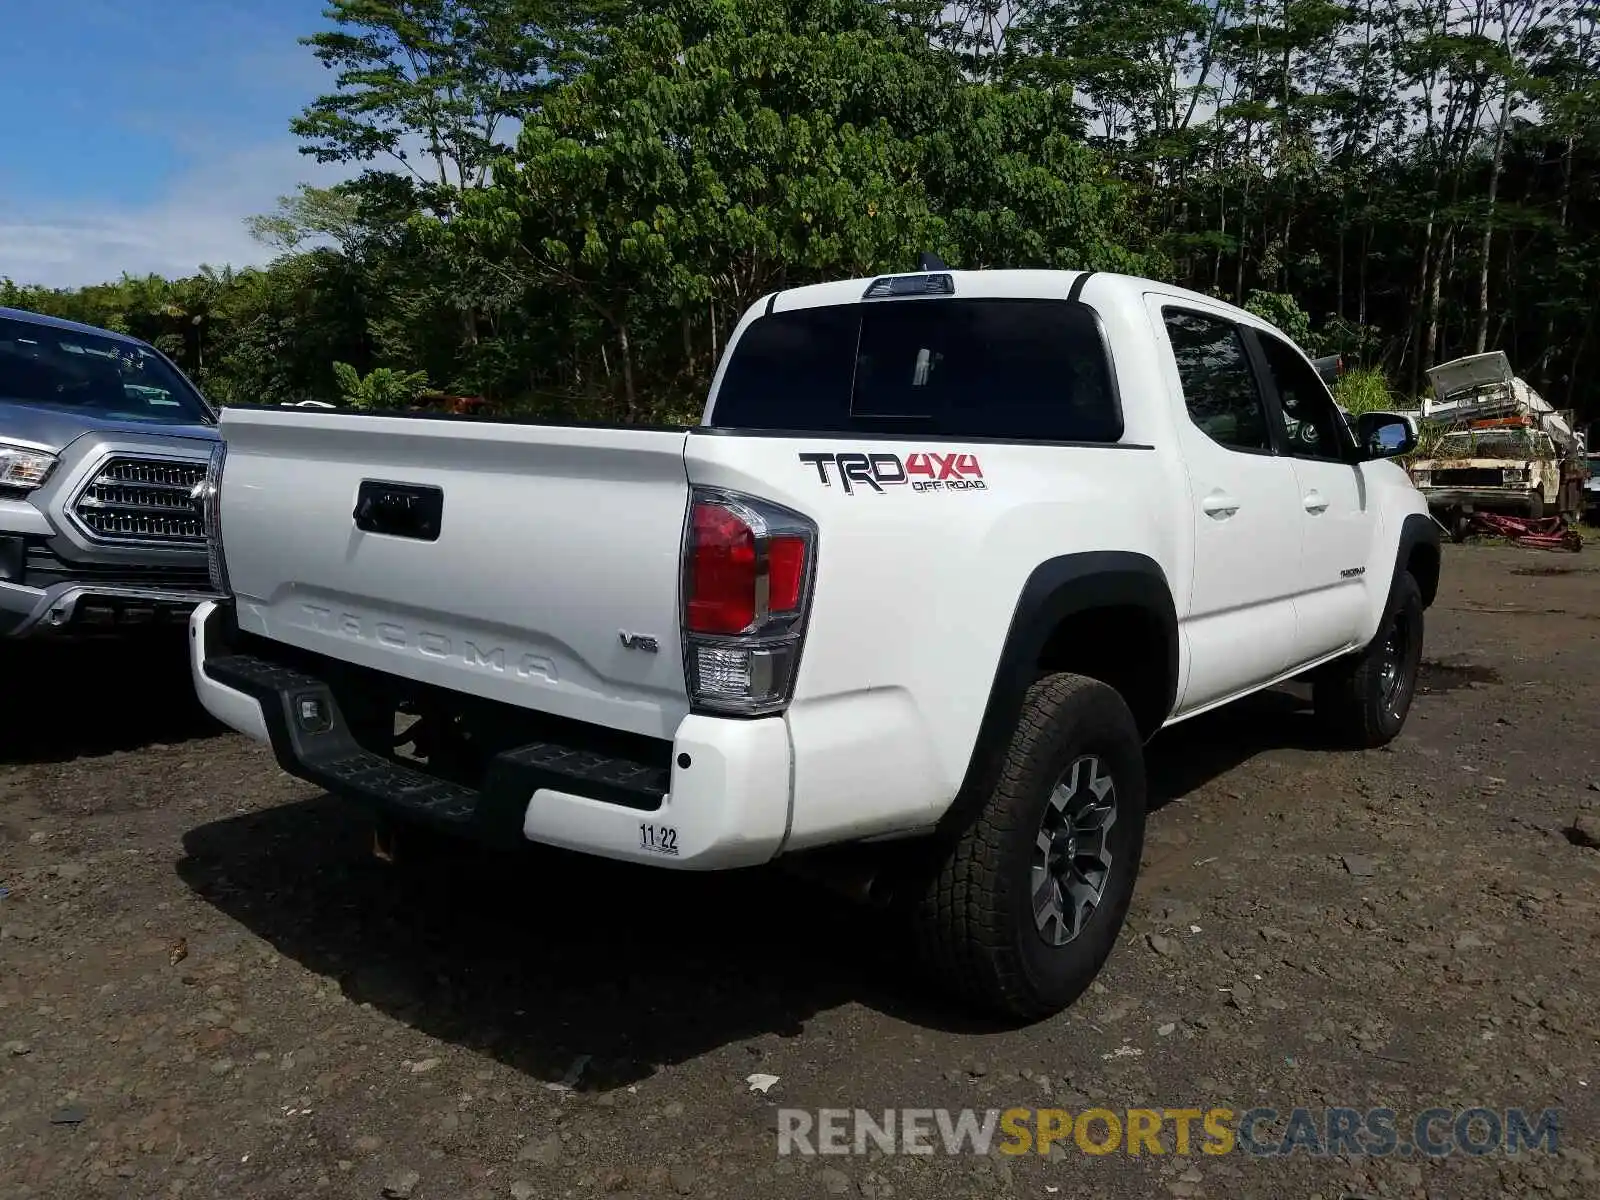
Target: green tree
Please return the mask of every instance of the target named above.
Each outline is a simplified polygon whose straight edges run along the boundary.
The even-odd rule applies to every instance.
[[[1315,347],[1312,335],[1309,317],[1291,294],[1265,292],[1257,290],[1251,293],[1244,306],[1249,311],[1271,323],[1308,351]]]
[[[411,372],[505,409],[569,418],[692,417],[740,313],[764,293],[822,279],[908,268],[927,249],[958,266],[1096,267],[1148,273],[1249,304],[1314,348],[1327,348],[1413,392],[1424,368],[1480,345],[1500,347],[1551,402],[1600,417],[1600,5],[1588,0],[1180,0],[1121,6],[1100,0],[677,0],[623,5],[609,0],[336,0],[309,49],[331,69],[333,86],[294,121],[308,153],[362,172],[332,189],[295,189],[250,228],[281,255],[266,269],[122,278],[61,290],[0,280],[0,302],[129,332],[163,347],[217,400],[230,403],[339,398],[335,361],[386,396]]]
[[[363,220],[362,198],[357,189],[347,186],[320,188],[302,183],[293,194],[279,197],[275,210],[271,213],[247,217],[246,225],[252,236],[264,244],[286,252],[294,252],[313,239],[325,239],[348,253],[355,250],[368,232]]]
[[[491,161],[506,149],[506,133],[538,107],[545,93],[576,67],[585,38],[571,26],[575,13],[561,0],[330,0],[324,14],[335,26],[302,39],[326,68],[335,72],[336,90],[317,99],[291,122],[291,130],[306,141],[302,151],[323,162],[386,162],[391,170],[407,173],[435,193],[484,185]]]
[[[862,0],[691,0],[633,20],[589,71],[550,97],[524,127],[515,157],[496,166],[494,184],[469,197],[459,227],[438,234],[533,289],[578,307],[597,336],[597,369],[623,416],[640,417],[660,396],[646,399],[646,379],[681,397],[702,390],[734,322],[763,293],[819,279],[907,268],[920,250],[939,249],[961,265],[1129,265],[1138,261],[1119,240],[1129,223],[1118,190],[1089,151],[1073,139],[1074,114],[1047,94],[970,83],[923,35],[900,26],[887,8]]]
[[[427,386],[426,372],[414,371],[405,372],[386,367],[377,368],[363,376],[349,363],[337,361],[333,365],[333,371],[341,398],[345,403],[357,408],[375,410],[399,408],[411,404]]]

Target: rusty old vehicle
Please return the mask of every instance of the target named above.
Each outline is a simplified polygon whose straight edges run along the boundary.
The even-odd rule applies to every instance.
[[[1504,352],[1494,351],[1441,363],[1428,372],[1434,395],[1424,400],[1425,452],[1410,463],[1410,475],[1436,517],[1450,530],[1463,533],[1475,511],[1536,519],[1559,515],[1576,522],[1583,508],[1583,484],[1588,473],[1581,442],[1575,435],[1569,415],[1557,411],[1523,380],[1514,374]]]

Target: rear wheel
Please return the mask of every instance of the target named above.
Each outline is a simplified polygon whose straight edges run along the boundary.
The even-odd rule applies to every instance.
[[[946,989],[988,1014],[1014,1019],[1039,1019],[1065,1008],[1089,985],[1112,950],[1133,894],[1143,842],[1146,790],[1142,739],[1127,704],[1115,690],[1097,680],[1056,673],[1030,687],[994,786],[976,815],[943,850],[913,896],[913,918],[922,955]]]
[[[1316,717],[1339,742],[1367,748],[1384,745],[1400,733],[1414,695],[1422,652],[1424,621],[1421,590],[1414,576],[1404,571],[1395,582],[1378,635],[1363,651],[1328,665],[1317,677],[1313,686]]]

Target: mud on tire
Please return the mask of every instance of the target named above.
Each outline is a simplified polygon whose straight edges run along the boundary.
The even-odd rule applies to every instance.
[[[1053,674],[1031,686],[992,787],[968,824],[938,849],[912,896],[911,916],[920,955],[944,989],[984,1014],[1014,1020],[1036,1020],[1065,1008],[1090,984],[1111,952],[1131,902],[1142,850],[1146,802],[1146,780],[1142,739],[1127,704],[1115,690],[1099,681],[1070,674]]]

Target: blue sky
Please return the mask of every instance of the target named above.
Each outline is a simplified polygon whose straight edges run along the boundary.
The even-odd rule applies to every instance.
[[[269,257],[244,230],[243,217],[272,209],[274,199],[302,181],[328,183],[340,173],[300,154],[286,124],[309,100],[331,87],[333,78],[296,39],[323,26],[322,0],[4,0],[5,32],[0,41],[0,128],[0,277],[66,287],[117,278],[122,271],[189,274],[203,262],[241,266]]]

